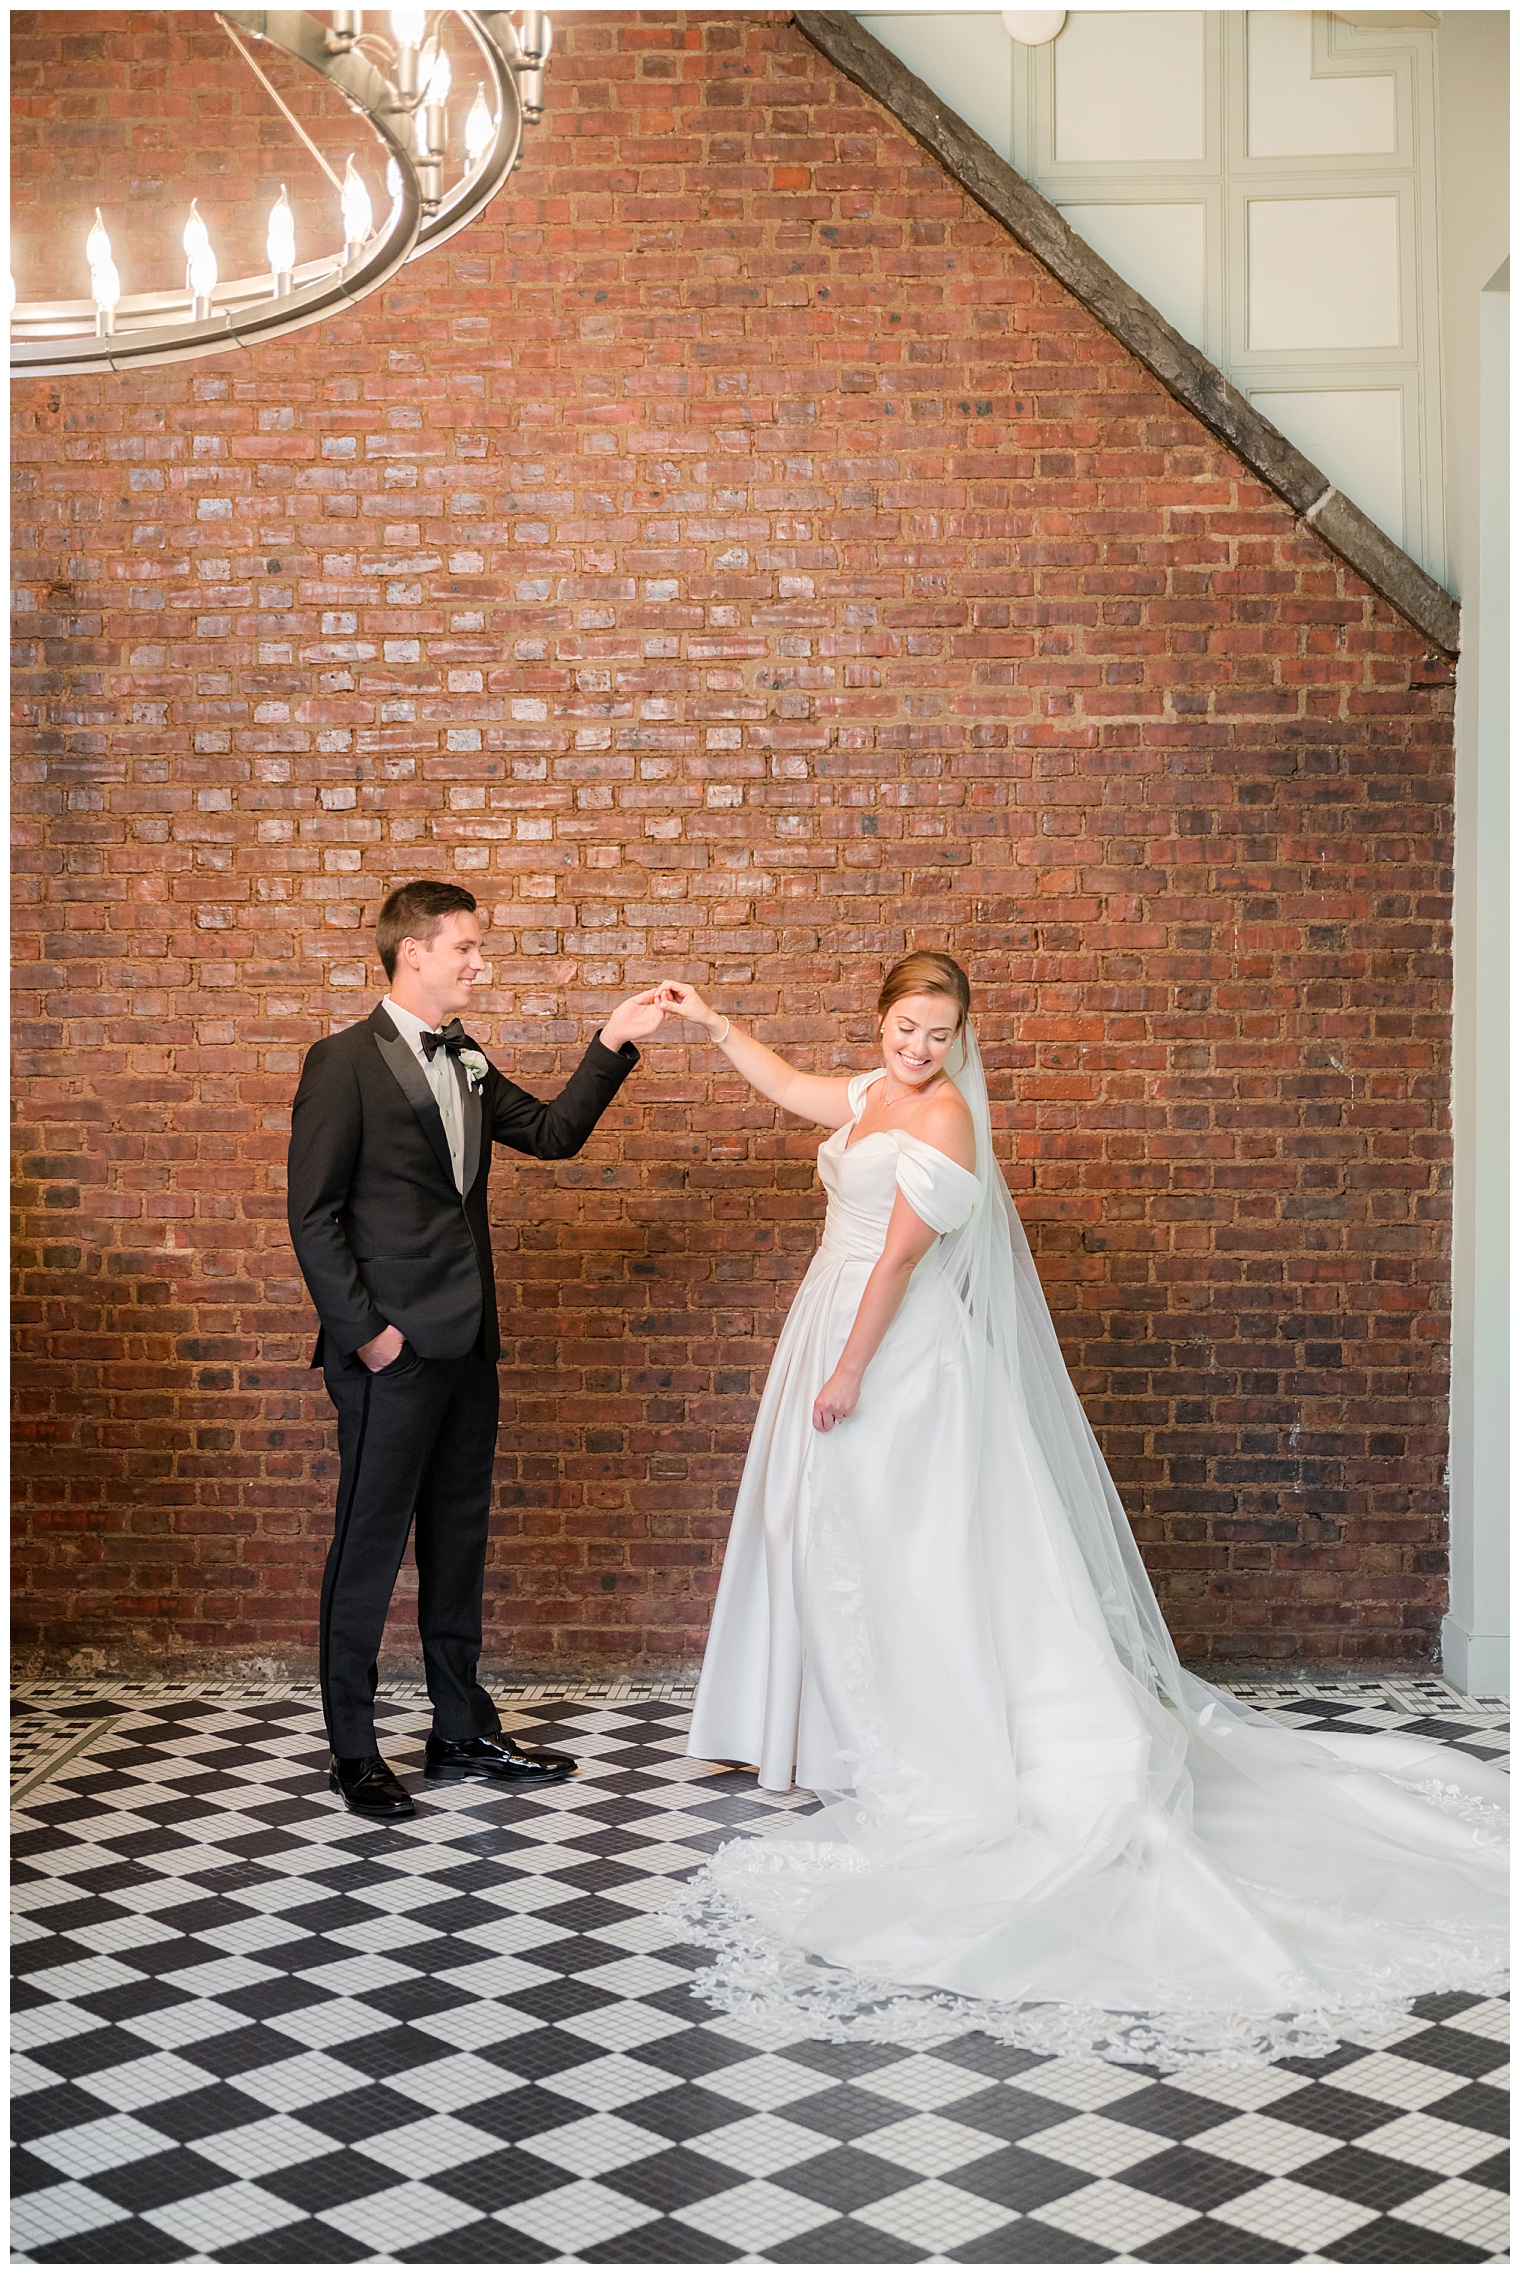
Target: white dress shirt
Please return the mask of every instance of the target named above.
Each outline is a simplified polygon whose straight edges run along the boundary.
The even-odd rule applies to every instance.
[[[464,1187],[464,1127],[460,1084],[464,1077],[451,1053],[440,1047],[429,1060],[420,1039],[423,1032],[438,1032],[387,996],[381,1004],[402,1037],[420,1061],[439,1108],[448,1145],[454,1180],[462,1194]]]

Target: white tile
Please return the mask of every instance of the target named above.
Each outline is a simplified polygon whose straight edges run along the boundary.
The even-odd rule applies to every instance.
[[[853,2214],[857,2220],[936,2254],[964,2245],[1012,2222],[1015,2215],[1003,2206],[931,2179],[862,2208]]]
[[[1018,2074],[1016,2088],[1079,2110],[1099,2110],[1111,2101],[1132,2096],[1144,2082],[1134,2070],[1085,2056],[1066,2056]],[[985,2089],[986,2079],[963,2071],[972,2090]],[[881,2089],[879,2076],[872,2075],[871,2089]]]
[[[1202,2066],[1187,2071],[1185,2079],[1173,2080],[1189,2095],[1242,2111],[1254,2111],[1271,2105],[1305,2089],[1305,2080],[1294,2073],[1275,2067],[1239,2070]],[[1020,2085],[1028,2085],[1029,2078],[1019,2078]]]
[[[594,2179],[625,2164],[667,2151],[669,2140],[608,2112],[602,2112],[534,2134],[524,2134],[517,2143],[524,2151],[580,2178]]]
[[[1334,2144],[1323,2135],[1271,2117],[1249,2112],[1193,2138],[1188,2144],[1198,2151],[1217,2156],[1246,2169],[1281,2177],[1331,2151]]]
[[[1096,2177],[1109,2178],[1167,2149],[1170,2143],[1161,2137],[1092,2113],[1084,2114],[1040,2131],[1031,2143],[1037,2153]]]
[[[493,2099],[522,2081],[506,2070],[489,2063],[468,2052],[460,2052],[385,2078],[388,2088],[436,2112],[448,2113]]]
[[[1197,2211],[1164,2202],[1155,2196],[1105,2178],[1056,2201],[1039,2206],[1038,2219],[1091,2242],[1116,2250],[1141,2248],[1197,2216]]]
[[[1451,2094],[1465,2081],[1449,2072],[1382,2052],[1372,2053],[1333,2072],[1333,2087],[1409,2110],[1420,2109]]]
[[[222,1958],[201,1961],[170,1973],[160,1973],[157,1978],[172,1988],[182,1990],[198,1998],[212,1998],[248,1987],[259,1982],[281,1978],[277,1969],[263,1964],[244,1954],[230,1954]]]
[[[411,2019],[407,2026],[465,2052],[507,2042],[517,2036],[535,2031],[543,2025],[530,2015],[513,2011],[498,2002],[484,2000],[444,2009],[436,2013]]]
[[[684,2146],[714,2162],[756,2178],[770,2177],[820,2154],[832,2152],[839,2144],[836,2140],[769,2112],[760,2112],[686,2140]],[[854,2144],[871,2149],[876,2135],[868,2135]]]
[[[816,2071],[771,2052],[703,2075],[703,2088],[750,2109],[769,2110],[812,2095],[825,2088],[832,2080]],[[874,2074],[871,2080],[872,2090],[877,2089],[878,2079]]]
[[[594,2109],[614,2109],[672,2088],[677,2081],[668,2074],[620,2053],[614,2053],[567,2070],[556,2071],[551,2084],[555,2095]]]
[[[1231,2199],[1220,2214],[1231,2225],[1289,2247],[1317,2250],[1352,2233],[1378,2215],[1374,2211],[1281,2177],[1260,2188]]]
[[[317,2215],[323,2223],[383,2254],[429,2242],[479,2218],[479,2212],[462,2201],[455,2200],[415,2179]]]
[[[248,2027],[247,2016],[210,1998],[197,1998],[133,2016],[120,2025],[127,2033],[165,2051],[180,2048],[193,2051],[195,2045]]]
[[[518,1956],[504,1953],[442,1970],[434,1979],[479,1998],[510,1998],[513,1994],[555,1978],[548,1970]]]
[[[90,2094],[121,2110],[140,2110],[156,2102],[206,2087],[218,2080],[173,2052],[155,2052],[143,2058],[79,2077],[76,2082]]]
[[[1377,2130],[1357,2137],[1356,2147],[1417,2167],[1453,2177],[1487,2160],[1502,2148],[1503,2143],[1493,2135],[1429,2114],[1412,2112]]]
[[[436,2113],[364,2138],[355,2144],[361,2152],[391,2171],[430,2171],[438,2173],[500,2151],[502,2139],[451,2115]]]
[[[836,2216],[827,2206],[804,2199],[766,2180],[751,2180],[740,2186],[682,2208],[670,2214],[682,2223],[748,2254],[774,2248],[829,2222]]]
[[[279,2114],[194,2140],[194,2152],[246,2179],[255,2179],[334,2151],[334,2140],[289,2115]]]
[[[11,2043],[18,2049],[45,2046],[100,2027],[99,2017],[64,2000],[11,2012]]]
[[[1479,2036],[1507,2048],[1510,2040],[1511,2011],[1507,1999],[1493,1998],[1453,2016],[1444,2026],[1464,2033]]]
[[[82,2185],[71,2181],[12,2200],[10,2217],[12,2246],[16,2249],[37,2249],[124,2219],[126,2215],[119,2207]]]
[[[626,2051],[684,2031],[690,2024],[630,1999],[567,2020],[557,2025],[567,2033],[609,2051]]]
[[[311,2049],[332,2047],[396,2027],[392,2017],[366,2005],[360,1998],[334,1997],[315,2004],[269,2018],[266,2027]]]
[[[689,1980],[689,1970],[649,1956],[628,1955],[585,1971],[578,1978],[594,1987],[624,1998],[646,1997]]]
[[[110,1989],[140,1983],[143,1975],[111,1956],[101,1955],[82,1960],[72,1961],[41,1970],[29,1976],[29,1987],[49,1997],[68,2000],[95,1997]]]
[[[659,2214],[589,2179],[580,2181],[491,2214],[494,2218],[556,2249],[563,2257],[607,2241],[653,2221]]]
[[[146,2220],[201,2254],[222,2250],[297,2221],[305,2215],[298,2209],[249,2181],[240,2181],[143,2213]]]
[[[1504,2194],[1454,2176],[1428,2192],[1400,2203],[1396,2216],[1442,2236],[1483,2250],[1500,2251],[1506,2246],[1508,2227],[1508,2203]]]
[[[126,2113],[114,2114],[43,2136],[27,2143],[33,2154],[80,2180],[174,2148],[178,2143]]]
[[[858,2143],[872,2154],[924,2177],[940,2177],[1006,2147],[1001,2138],[933,2114],[919,2113],[864,2136]]]
[[[296,1978],[337,1998],[346,1998],[416,1978],[416,1968],[379,1953],[357,1953],[352,1956],[302,1969]]]
[[[236,2089],[278,2112],[291,2112],[363,2087],[373,2081],[364,2074],[321,2052],[306,2052],[238,2074]],[[213,2081],[196,2073],[196,2083],[203,2084]]]
[[[360,1952],[381,1952],[392,1949],[407,1949],[438,1939],[438,1930],[420,1924],[406,1915],[378,1911],[373,1917],[324,1931],[323,1940]]]

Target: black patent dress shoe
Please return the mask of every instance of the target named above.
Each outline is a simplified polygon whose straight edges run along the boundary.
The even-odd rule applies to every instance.
[[[520,1786],[540,1786],[563,1781],[574,1773],[578,1763],[570,1756],[522,1748],[504,1731],[460,1741],[430,1735],[426,1744],[425,1775],[437,1779],[473,1779]]]
[[[334,1753],[331,1757],[329,1776],[330,1789],[341,1796],[347,1808],[357,1815],[380,1820],[410,1818],[416,1814],[414,1803],[379,1754],[342,1758]]]

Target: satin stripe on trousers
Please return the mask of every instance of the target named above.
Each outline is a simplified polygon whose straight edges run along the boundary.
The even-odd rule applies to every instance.
[[[482,1635],[482,1594],[499,1405],[497,1365],[474,1355],[454,1360],[421,1358],[408,1343],[394,1364],[372,1375],[356,1358],[324,1366],[324,1379],[338,1416],[340,1471],[334,1535],[324,1572],[320,1616],[320,1668],[324,1716],[333,1752],[352,1757],[377,1751],[373,1712],[382,1635],[399,1567],[415,1519],[419,1630],[435,1731],[446,1738],[466,1738],[500,1728],[494,1705],[476,1678]]]

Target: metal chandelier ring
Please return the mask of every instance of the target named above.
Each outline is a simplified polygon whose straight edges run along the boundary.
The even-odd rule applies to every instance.
[[[426,215],[413,131],[418,97],[402,95],[376,66],[353,48],[335,51],[325,25],[304,12],[226,9],[225,20],[318,72],[367,120],[395,164],[400,183],[385,224],[348,263],[339,254],[300,264],[291,273],[291,289],[273,297],[269,272],[216,283],[207,320],[187,319],[190,296],[185,289],[120,297],[115,328],[107,337],[97,335],[95,302],[85,299],[17,303],[11,318],[10,370],[17,377],[79,374],[196,359],[306,328],[379,288],[405,264],[445,241],[477,216],[506,181],[521,156],[525,113],[515,74],[526,63],[516,26],[505,10],[451,10],[476,45],[494,94],[496,133],[479,158],[431,214]]]

